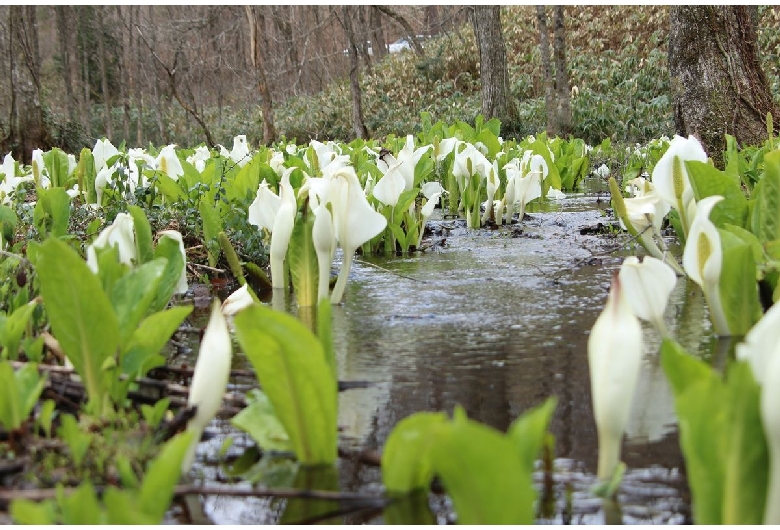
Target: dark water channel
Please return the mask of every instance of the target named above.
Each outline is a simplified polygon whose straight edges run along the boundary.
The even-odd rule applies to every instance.
[[[504,431],[517,416],[555,394],[559,402],[550,428],[555,437],[554,506],[538,523],[600,524],[615,520],[627,523],[690,523],[690,500],[678,441],[672,396],[658,361],[659,336],[649,327],[645,328],[645,359],[622,457],[628,468],[618,496],[619,508],[606,509],[589,491],[595,483],[597,439],[591,404],[586,347],[588,334],[605,301],[612,273],[633,249],[618,249],[626,234],[596,234],[599,224],[608,225],[612,220],[603,213],[609,202],[594,195],[569,197],[531,212],[522,223],[496,229],[467,230],[460,221],[439,218],[431,246],[424,252],[405,257],[361,259],[353,269],[344,304],[334,308],[333,332],[341,380],[369,380],[372,387],[341,392],[339,404],[340,444],[356,451],[381,451],[389,432],[402,418],[419,411],[450,411],[462,404],[470,417]],[[712,337],[701,297],[680,279],[666,314],[670,331],[692,352],[708,350]],[[202,498],[204,515],[218,524],[258,524],[279,522],[288,500],[210,496]],[[342,491],[382,494],[380,468],[354,459],[341,458],[338,465],[338,485]],[[224,436],[219,436],[199,450],[202,467],[196,468],[208,481],[221,481],[226,474],[221,467],[205,463],[214,461]],[[445,496],[430,494],[428,503],[438,523],[453,522],[452,508]],[[339,523],[385,522],[380,512],[342,517],[330,520]],[[252,443],[225,423],[219,425],[237,440],[233,453]],[[239,352],[235,359],[238,366],[246,362]],[[275,305],[289,306],[289,301],[274,300]],[[542,471],[535,477],[541,489]]]

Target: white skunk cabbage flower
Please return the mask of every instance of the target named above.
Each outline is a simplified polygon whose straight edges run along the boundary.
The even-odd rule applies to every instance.
[[[96,249],[108,247],[118,245],[120,263],[121,262],[132,267],[133,263],[137,261],[137,251],[135,243],[134,226],[133,218],[128,213],[119,213],[112,224],[101,232],[98,236],[87,248],[87,265],[93,273],[98,273],[98,265]]]
[[[336,241],[333,224],[332,216],[325,203],[321,203],[311,210],[315,216],[312,231],[313,243],[317,257],[318,263],[318,303],[329,296],[330,269],[336,246]]]
[[[437,192],[430,196],[421,208],[421,220],[419,226],[419,234],[416,246],[418,250],[421,245],[427,220],[432,214],[441,195],[441,192]]]
[[[155,168],[164,173],[173,180],[176,181],[185,173],[175,151],[175,145],[171,144],[162,148],[155,161]]]
[[[177,241],[183,259],[183,263],[181,273],[174,291],[174,294],[185,294],[188,290],[187,275],[186,270],[187,258],[181,233],[175,230],[165,230],[158,233],[162,237],[167,237]]]
[[[271,229],[271,240],[269,256],[270,260],[272,287],[276,289],[284,288],[284,263],[292,234],[297,210],[297,205],[295,192],[289,181],[290,175],[295,168],[289,168],[284,174],[280,182],[280,204]]]
[[[221,305],[221,311],[225,317],[231,317],[246,308],[251,306],[254,302],[254,300],[248,290],[248,284],[245,283],[242,287],[233,292]]]
[[[706,299],[715,332],[720,336],[728,336],[730,332],[721,301],[719,284],[722,266],[722,249],[720,236],[716,227],[708,218],[713,208],[724,197],[716,195],[704,198],[696,205],[696,212],[691,224],[683,255],[683,266],[687,276],[701,287]]]
[[[241,167],[245,166],[250,161],[249,154],[250,152],[247,144],[246,135],[238,135],[234,137],[234,144],[229,156],[235,162]]]
[[[355,172],[351,165],[340,169],[332,175],[331,188],[331,198],[333,209],[333,222],[335,235],[344,253],[341,270],[331,296],[331,303],[336,304],[340,303],[343,295],[353,259],[354,251],[364,243],[382,232],[387,227],[387,220],[383,215],[375,211],[368,202]]]
[[[670,295],[676,284],[677,277],[673,269],[663,261],[647,255],[640,264],[638,257],[632,256],[625,259],[619,271],[620,283],[635,315],[644,320],[651,322],[663,336],[669,336],[663,317]]]
[[[643,349],[642,329],[639,320],[632,312],[618,274],[615,274],[605,307],[591,330],[588,342],[588,353],[593,411],[597,427],[599,451],[597,476],[602,481],[609,481],[619,465],[622,439],[628,422],[640,368]]]
[[[107,167],[108,160],[119,153],[118,149],[106,138],[102,138],[97,141],[92,151],[95,169],[98,173],[102,168]]]
[[[204,333],[194,371],[189,393],[188,407],[197,406],[196,415],[187,423],[187,431],[195,435],[182,463],[182,473],[188,472],[192,465],[197,447],[205,427],[216,415],[221,407],[223,395],[226,389],[230,373],[232,357],[232,344],[226,321],[221,309],[219,300],[215,300],[212,306],[211,317]]]
[[[194,166],[199,172],[203,172],[206,164],[211,157],[211,153],[208,147],[204,146],[200,146],[195,148],[195,153],[187,157],[186,161]]]
[[[700,142],[692,135],[687,138],[675,135],[665,153],[654,167],[651,179],[658,193],[664,201],[677,210],[680,215],[684,231],[687,235],[691,227],[692,219],[688,218],[687,211],[688,205],[694,198],[693,190],[690,183],[689,178],[684,162],[691,160],[706,162],[707,156]]]
[[[402,173],[402,162],[397,162],[388,168],[384,174],[373,187],[373,196],[385,206],[391,206],[395,207],[401,195],[406,188],[406,184],[405,179]]]

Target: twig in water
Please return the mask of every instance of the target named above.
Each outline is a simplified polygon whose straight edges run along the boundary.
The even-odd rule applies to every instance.
[[[403,278],[422,283],[428,283],[428,280],[422,280],[412,277],[401,274],[397,272],[363,260],[356,259],[353,261],[363,264],[371,266],[381,270],[395,275]]]

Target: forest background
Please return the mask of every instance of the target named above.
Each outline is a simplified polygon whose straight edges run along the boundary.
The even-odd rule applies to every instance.
[[[0,69],[12,74],[0,77],[0,149],[26,160],[33,148],[61,147],[67,152],[78,152],[102,137],[127,146],[230,144],[235,134],[247,134],[251,145],[283,138],[303,143],[313,138],[349,140],[355,137],[350,75],[357,79],[366,133],[375,138],[418,132],[421,112],[429,112],[434,122],[472,121],[482,110],[480,62],[469,6],[222,6],[0,6]],[[569,133],[594,145],[606,137],[624,143],[640,143],[674,132],[668,65],[669,6],[567,6],[561,9],[572,121]],[[502,129],[503,134],[519,136],[543,131],[547,124],[545,90],[556,78],[545,68],[540,37],[554,48],[554,7],[502,6],[501,21],[506,48],[507,80],[515,118]],[[758,7],[758,52],[776,102],[780,100],[780,18],[776,7]]]

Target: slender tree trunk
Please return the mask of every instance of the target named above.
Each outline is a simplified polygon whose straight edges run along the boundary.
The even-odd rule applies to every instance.
[[[564,15],[564,6],[558,5],[554,7],[554,58],[556,73],[556,120],[555,133],[562,136],[568,136],[572,131],[572,121],[570,99],[570,94],[568,70],[566,60],[565,30]]]
[[[47,150],[51,145],[51,139],[43,117],[41,86],[40,55],[38,48],[38,32],[36,6],[11,5],[8,13],[9,43],[11,74],[11,98],[12,104],[9,136],[3,143],[2,149],[11,151],[15,159],[29,163],[33,149]]]
[[[76,113],[76,106],[73,89],[72,76],[72,56],[73,46],[71,45],[72,37],[72,27],[70,14],[71,6],[65,5],[59,5],[52,8],[56,22],[59,51],[61,60],[62,76],[62,81],[65,88],[66,95],[65,102],[65,111],[70,121],[75,121]]]
[[[697,136],[717,166],[722,167],[726,133],[734,136],[741,145],[759,145],[766,139],[766,115],[771,112],[774,118],[778,116],[767,81],[758,59],[755,6],[696,6],[683,5],[670,7],[669,67],[676,133]]]
[[[83,127],[87,136],[91,136],[91,96],[88,55],[91,47],[88,41],[88,30],[86,16],[90,8],[83,6],[73,7],[76,11],[77,27],[77,52],[79,70],[78,75],[80,82],[81,95],[79,98],[79,110],[81,117]]]
[[[551,56],[550,49],[546,14],[544,5],[536,5],[537,22],[539,29],[541,63],[543,76],[545,100],[546,122],[546,130],[549,136],[555,135],[555,95],[554,80],[552,72]]]
[[[374,57],[376,62],[380,62],[388,53],[382,22],[381,12],[374,6],[369,6],[370,12],[370,16],[371,38]]]
[[[260,44],[262,38],[261,31],[265,32],[265,24],[264,15],[259,11],[260,7],[246,6],[246,12],[249,24],[250,42],[250,54],[252,65],[255,71],[258,90],[261,99],[263,118],[263,142],[266,146],[272,144],[276,138],[276,132],[274,122],[274,118],[273,101],[271,93],[268,87],[265,69],[265,62]]]
[[[482,102],[482,113],[486,119],[497,118],[505,124],[512,122],[509,100],[506,50],[502,31],[500,15],[501,6],[490,6],[474,5],[472,13],[472,22],[479,53]]]
[[[95,11],[97,22],[97,29],[98,55],[101,78],[101,87],[104,110],[105,135],[110,140],[115,141],[113,129],[112,110],[112,100],[109,88],[108,75],[107,59],[105,43],[105,29],[104,18],[106,14],[106,7],[102,6],[96,6]]]
[[[130,70],[131,74],[130,79],[130,92],[136,111],[136,146],[140,147],[143,143],[143,92],[140,87],[141,80],[140,71],[141,62],[139,53],[140,51],[138,34],[134,29],[136,25],[140,25],[140,6],[130,6],[130,39],[131,47],[130,56],[133,58]]]
[[[350,6],[342,6],[340,21],[349,40],[349,47],[350,69],[349,74],[353,108],[352,117],[352,127],[356,138],[368,138],[369,136],[367,128],[364,121],[362,110],[362,93],[359,80],[359,70],[358,51],[351,19],[353,11]]]

